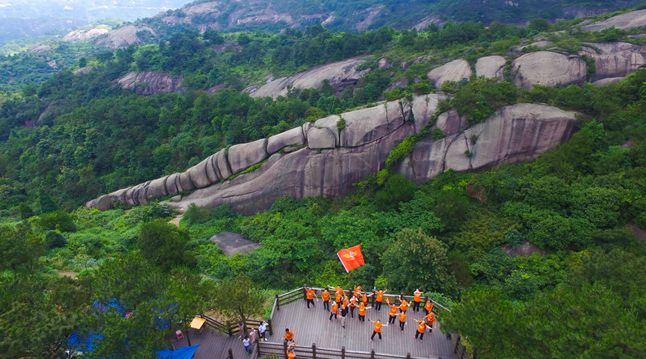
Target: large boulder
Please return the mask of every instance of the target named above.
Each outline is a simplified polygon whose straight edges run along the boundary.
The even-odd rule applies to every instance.
[[[155,30],[147,26],[139,26],[130,24],[110,31],[106,34],[98,38],[95,43],[98,45],[107,47],[112,49],[116,49],[140,43],[147,37],[152,37],[156,36]]]
[[[646,9],[643,9],[614,16],[603,21],[597,22],[583,26],[582,29],[588,31],[599,31],[612,28],[623,29],[628,29],[642,27],[646,26]]]
[[[167,204],[182,210],[193,204],[208,207],[227,205],[242,213],[251,213],[266,209],[278,198],[333,197],[344,195],[353,190],[355,183],[381,170],[389,154],[395,146],[418,130],[412,114],[427,114],[436,112],[438,95],[415,97],[411,103],[405,100],[382,103],[376,106],[342,114],[346,126],[339,132],[337,127],[341,116],[330,116],[272,137],[272,155],[267,154],[270,140],[264,139],[222,150],[184,172],[149,181],[102,196],[87,203],[87,207],[107,209],[118,203],[138,205],[166,196],[189,192],[186,196],[175,198]],[[503,108],[485,122],[464,130],[466,123],[456,111],[449,111],[439,116],[434,126],[443,130],[447,136],[440,140],[425,139],[417,143],[414,152],[402,161],[399,171],[417,182],[423,182],[449,169],[464,170],[484,168],[505,162],[513,162],[532,158],[567,139],[574,128],[574,113],[543,105],[521,104]],[[260,163],[261,167],[246,173],[239,173],[244,169]],[[301,145],[303,133],[307,133],[307,141]],[[296,147],[288,152],[279,150],[288,147]]]
[[[234,174],[239,172],[253,165],[261,162],[268,157],[267,148],[267,139],[263,139],[252,142],[234,145],[229,148],[227,156],[231,169]]]
[[[580,53],[582,56],[586,56],[594,60],[595,64],[595,71],[592,80],[595,81],[607,78],[622,77],[642,67],[646,66],[646,47],[639,46],[623,42],[618,42],[614,43],[590,43],[583,47]]]
[[[514,84],[520,87],[526,88],[530,88],[535,85],[552,86],[556,86],[582,82],[586,79],[587,73],[587,66],[585,61],[577,56],[568,56],[554,52],[544,51],[539,51],[526,54],[513,61],[512,66],[512,71],[514,74]]]
[[[276,135],[272,136],[268,139],[267,150],[268,154],[273,154],[279,151],[284,148],[294,146],[301,146],[305,144],[306,138],[302,127],[297,127],[292,129]]]
[[[152,95],[160,93],[168,93],[181,91],[183,82],[182,78],[173,76],[159,72],[130,72],[117,80],[118,85],[123,89],[132,90],[141,95]]]
[[[460,132],[446,137],[438,141],[427,139],[419,142],[411,155],[400,165],[400,172],[416,182],[421,183],[449,169],[460,171],[473,170],[492,167],[501,163],[517,162],[531,159],[568,139],[572,134],[576,120],[575,113],[561,110],[552,106],[533,104],[518,104],[502,108],[486,121]]]
[[[280,78],[269,82],[258,89],[251,92],[251,97],[269,97],[276,98],[280,96],[286,96],[290,89],[319,89],[326,80],[338,91],[342,90],[346,87],[356,84],[368,71],[359,69],[360,65],[366,62],[364,57],[357,57],[316,67],[304,72],[293,75],[294,76]]]
[[[472,74],[471,68],[468,62],[463,59],[457,59],[432,70],[427,74],[428,78],[439,88],[447,81],[453,81],[458,82],[464,80],[468,80]]]
[[[495,79],[504,80],[504,69],[507,61],[504,57],[500,56],[486,56],[478,59],[475,66],[476,72],[476,77],[483,77],[491,79]]]
[[[446,100],[448,97],[442,94],[431,94],[427,95],[414,97],[412,103],[412,112],[414,120],[415,130],[418,133],[428,126],[429,122],[435,114],[441,102]]]
[[[375,140],[383,137],[397,128],[403,125],[405,120],[410,119],[410,111],[408,105],[405,110],[399,101],[392,101],[373,107],[350,112],[343,113],[341,116],[345,122],[345,127],[340,133],[340,147],[355,147],[364,145]],[[407,111],[404,115],[403,111]]]

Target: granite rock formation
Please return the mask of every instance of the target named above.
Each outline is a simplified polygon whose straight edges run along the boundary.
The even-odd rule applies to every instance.
[[[504,79],[504,69],[507,62],[505,58],[501,56],[486,56],[478,59],[475,66],[476,72],[476,77],[483,77],[491,79],[497,79],[501,80]]]
[[[132,90],[141,95],[151,95],[161,93],[179,92],[182,88],[182,78],[173,76],[159,72],[131,72],[116,80],[118,84],[122,89]]]
[[[581,83],[586,79],[587,73],[587,66],[585,61],[581,58],[577,56],[569,56],[558,53],[547,51],[539,51],[526,54],[515,59],[512,64],[512,71],[514,75],[514,84],[519,87],[530,88],[535,85],[552,86],[568,85],[574,83]]]
[[[445,64],[430,71],[427,76],[438,88],[448,81],[453,81],[458,82],[462,80],[467,80],[471,77],[472,73],[471,67],[467,61],[463,59],[457,59]]]
[[[280,96],[286,96],[290,89],[308,89],[319,88],[323,85],[324,81],[328,81],[337,91],[341,91],[347,87],[356,84],[360,78],[366,74],[369,70],[359,70],[359,66],[365,62],[365,58],[357,57],[341,61],[315,67],[309,70],[294,75],[273,80],[255,90],[248,90],[252,97],[269,97],[276,98]]]
[[[156,36],[155,30],[147,26],[130,25],[126,25],[110,31],[106,34],[98,38],[95,42],[98,45],[107,47],[112,49],[116,49],[140,43],[148,36]]]
[[[466,129],[466,121],[454,110],[436,116],[437,109],[445,96],[438,93],[415,97],[411,102],[404,100],[380,103],[376,106],[326,117],[271,137],[221,150],[182,173],[177,173],[113,192],[88,202],[86,206],[105,210],[119,203],[136,205],[169,196],[191,193],[170,202],[171,206],[183,209],[194,203],[199,206],[212,207],[227,204],[240,213],[250,213],[266,209],[277,199],[283,197],[301,198],[318,196],[333,197],[346,194],[353,189],[353,184],[382,169],[389,152],[406,137],[420,131],[429,125],[431,120],[437,120],[433,125],[443,130],[447,137],[439,141],[424,140],[419,143],[413,154],[401,164],[399,171],[419,182],[429,179],[447,169],[464,170],[482,168],[500,163],[530,159],[567,139],[572,132],[575,114],[544,105],[519,104],[502,109],[485,123]],[[468,144],[472,135],[478,136],[477,142]],[[245,174],[246,169],[255,165],[260,167]],[[465,156],[467,150],[473,155]]]
[[[623,29],[628,29],[646,26],[646,9],[643,9],[614,16],[603,21],[597,22],[583,26],[582,29],[588,31],[599,31],[612,28]]]
[[[440,140],[425,139],[417,143],[414,151],[400,164],[399,172],[418,183],[424,182],[447,170],[463,171],[489,168],[499,164],[517,162],[532,159],[551,148],[567,140],[572,134],[576,120],[575,112],[567,112],[551,106],[536,104],[517,104],[502,108],[486,121],[466,129],[466,122],[458,115],[449,116],[444,123],[444,132],[446,136]]]
[[[609,78],[623,77],[632,72],[637,70],[642,67],[646,66],[646,46],[640,46],[622,42],[617,42],[613,43],[587,43],[580,53],[582,56],[586,56],[594,60],[595,64],[595,71],[592,77],[592,81],[596,81]]]

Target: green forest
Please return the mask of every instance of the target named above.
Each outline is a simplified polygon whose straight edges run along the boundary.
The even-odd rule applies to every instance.
[[[563,52],[576,53],[586,41],[629,41],[640,45],[645,39],[633,37],[638,31],[609,30],[591,33],[577,31],[576,21],[548,22],[534,19],[527,27],[462,21],[420,31],[383,27],[362,33],[338,32],[318,26],[275,33],[262,31],[226,33],[177,29],[158,42],[115,50],[58,48],[66,68],[48,77],[39,59],[24,55],[0,58],[0,77],[15,73],[15,83],[0,89],[0,335],[0,358],[60,358],[72,333],[103,335],[91,357],[146,358],[169,345],[167,337],[198,313],[214,309],[231,318],[239,314],[233,303],[244,303],[246,315],[266,317],[274,294],[304,285],[379,288],[409,293],[419,287],[451,310],[438,318],[444,329],[463,335],[467,348],[479,358],[637,358],[646,356],[646,72],[639,70],[619,82],[602,88],[587,84],[552,88],[536,86],[529,91],[513,86],[507,69],[505,81],[473,79],[436,88],[425,77],[430,69],[460,56],[471,62],[484,55],[502,54],[539,36],[550,40]],[[268,210],[252,215],[235,214],[229,207],[187,209],[177,227],[167,222],[178,215],[163,203],[101,211],[85,208],[83,203],[101,194],[190,167],[221,148],[273,135],[307,122],[386,99],[398,99],[442,90],[452,98],[441,106],[457,109],[471,125],[485,120],[501,106],[523,102],[544,103],[580,113],[575,135],[568,141],[531,162],[505,165],[488,170],[466,173],[449,171],[420,186],[397,174],[393,167],[412,149],[408,141],[393,149],[383,171],[354,185],[357,190],[343,198],[280,199]],[[279,99],[253,98],[240,90],[260,82],[269,73],[280,76],[355,56],[367,56],[368,75],[339,94],[327,83],[321,89],[293,91]],[[129,71],[161,71],[185,78],[184,92],[141,96],[115,86],[114,81]],[[237,232],[261,246],[249,255],[226,256],[209,239],[220,231]],[[346,275],[336,257],[337,250],[361,243],[367,264]],[[127,319],[114,310],[97,311],[96,305],[116,299],[132,313]],[[509,255],[529,245],[533,255]],[[394,66],[379,68],[379,59],[387,58]],[[211,94],[206,90],[218,84],[226,88]],[[407,79],[405,86],[393,86],[397,79]],[[73,71],[90,66],[90,73]]]

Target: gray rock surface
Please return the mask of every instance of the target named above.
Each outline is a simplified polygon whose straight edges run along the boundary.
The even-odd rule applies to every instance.
[[[365,58],[361,57],[357,57],[316,67],[304,72],[299,73],[289,77],[280,78],[269,82],[251,93],[251,97],[269,97],[276,98],[280,96],[286,96],[291,88],[298,89],[313,89],[320,88],[326,80],[335,88],[339,91],[348,86],[353,85],[369,71],[367,70],[359,70],[358,67],[365,62]]]
[[[412,110],[415,123],[415,131],[419,132],[427,126],[434,115],[440,103],[448,99],[447,95],[441,94],[431,94],[424,96],[420,96],[414,97],[412,104]]]
[[[470,78],[472,74],[471,68],[468,62],[463,59],[457,59],[445,64],[430,71],[427,75],[430,80],[439,88],[447,81],[453,81],[458,82]]]
[[[475,66],[476,72],[476,77],[483,77],[491,79],[504,79],[504,68],[507,61],[504,57],[500,56],[486,56],[478,59]]]
[[[286,147],[293,146],[301,146],[305,144],[306,138],[302,127],[297,127],[279,134],[272,136],[268,139],[267,150],[268,154],[273,154],[277,152]]]
[[[583,26],[582,29],[586,31],[599,31],[611,28],[624,29],[628,29],[646,26],[646,9],[629,12],[618,15],[599,22],[594,23]]]
[[[234,174],[239,172],[247,168],[264,160],[268,157],[267,148],[267,139],[262,139],[253,142],[234,145],[229,148],[228,153],[228,159],[231,169]]]
[[[147,26],[130,25],[126,25],[110,31],[106,34],[98,38],[95,42],[98,45],[107,47],[113,49],[121,48],[140,43],[142,40],[141,36],[157,36],[153,29]]]
[[[130,72],[117,80],[117,82],[121,88],[134,91],[140,95],[151,95],[161,93],[179,92],[182,88],[182,78],[173,76],[159,72]]]
[[[135,205],[182,192],[193,192],[167,203],[183,211],[192,204],[213,208],[226,203],[240,213],[252,213],[268,208],[276,199],[284,197],[302,198],[315,196],[332,197],[344,195],[353,190],[355,183],[383,168],[385,160],[392,149],[405,138],[419,130],[417,121],[413,121],[413,116],[436,113],[438,100],[444,95],[428,95],[414,98],[411,104],[405,100],[381,103],[376,106],[342,114],[347,124],[339,136],[334,132],[340,116],[331,116],[272,137],[272,151],[276,151],[267,158],[268,139],[232,146],[228,151],[222,150],[184,172],[146,182],[102,196],[87,203],[87,207],[107,209],[119,202]],[[435,125],[445,131],[446,138],[436,141],[428,139],[420,141],[411,155],[401,163],[399,170],[414,181],[423,182],[448,169],[465,170],[484,168],[505,162],[513,162],[532,158],[567,139],[574,128],[574,113],[543,105],[519,104],[501,109],[487,121],[465,130],[466,122],[456,111],[449,111],[439,116]],[[299,131],[307,134],[307,142],[292,151],[280,151],[280,147],[300,144]],[[267,159],[257,170],[231,177],[235,173]]]
[[[473,170],[492,167],[501,163],[517,162],[531,159],[568,139],[572,134],[576,120],[574,112],[567,112],[551,106],[534,104],[518,104],[502,108],[486,121],[438,141],[427,139],[420,141],[411,155],[400,167],[400,172],[420,184],[449,169],[460,171]]]
[[[557,86],[583,82],[587,75],[587,66],[585,61],[579,57],[573,56],[568,56],[554,52],[544,51],[540,51],[526,54],[514,60],[512,64],[512,71],[514,75],[514,84],[519,87],[530,88],[535,85],[553,86]]]
[[[624,77],[615,77],[611,78],[607,78],[599,80],[596,81],[591,84],[598,87],[602,87],[610,85],[618,82],[624,79]]]
[[[214,243],[223,251],[225,255],[230,256],[237,254],[243,254],[248,253],[258,248],[260,245],[245,238],[241,234],[230,232],[221,232],[211,237],[210,241]]]
[[[590,43],[581,49],[580,55],[592,58],[595,62],[595,72],[592,78],[593,81],[607,78],[622,77],[642,67],[646,66],[646,46],[639,46],[623,42],[618,42],[614,43]]]

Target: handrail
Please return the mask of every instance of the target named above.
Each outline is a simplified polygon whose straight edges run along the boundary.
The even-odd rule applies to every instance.
[[[406,355],[400,355],[381,353],[360,351],[348,350],[344,348],[340,349],[317,347],[315,343],[310,346],[301,346],[297,345],[295,348],[295,353],[311,357],[315,354],[317,358],[323,358],[330,356],[333,358],[339,358],[343,356],[347,359],[379,358],[390,359],[400,359],[404,358],[417,359],[428,359],[427,357],[423,358]],[[272,342],[258,342],[258,355],[275,354],[284,355],[285,345],[280,343]]]

